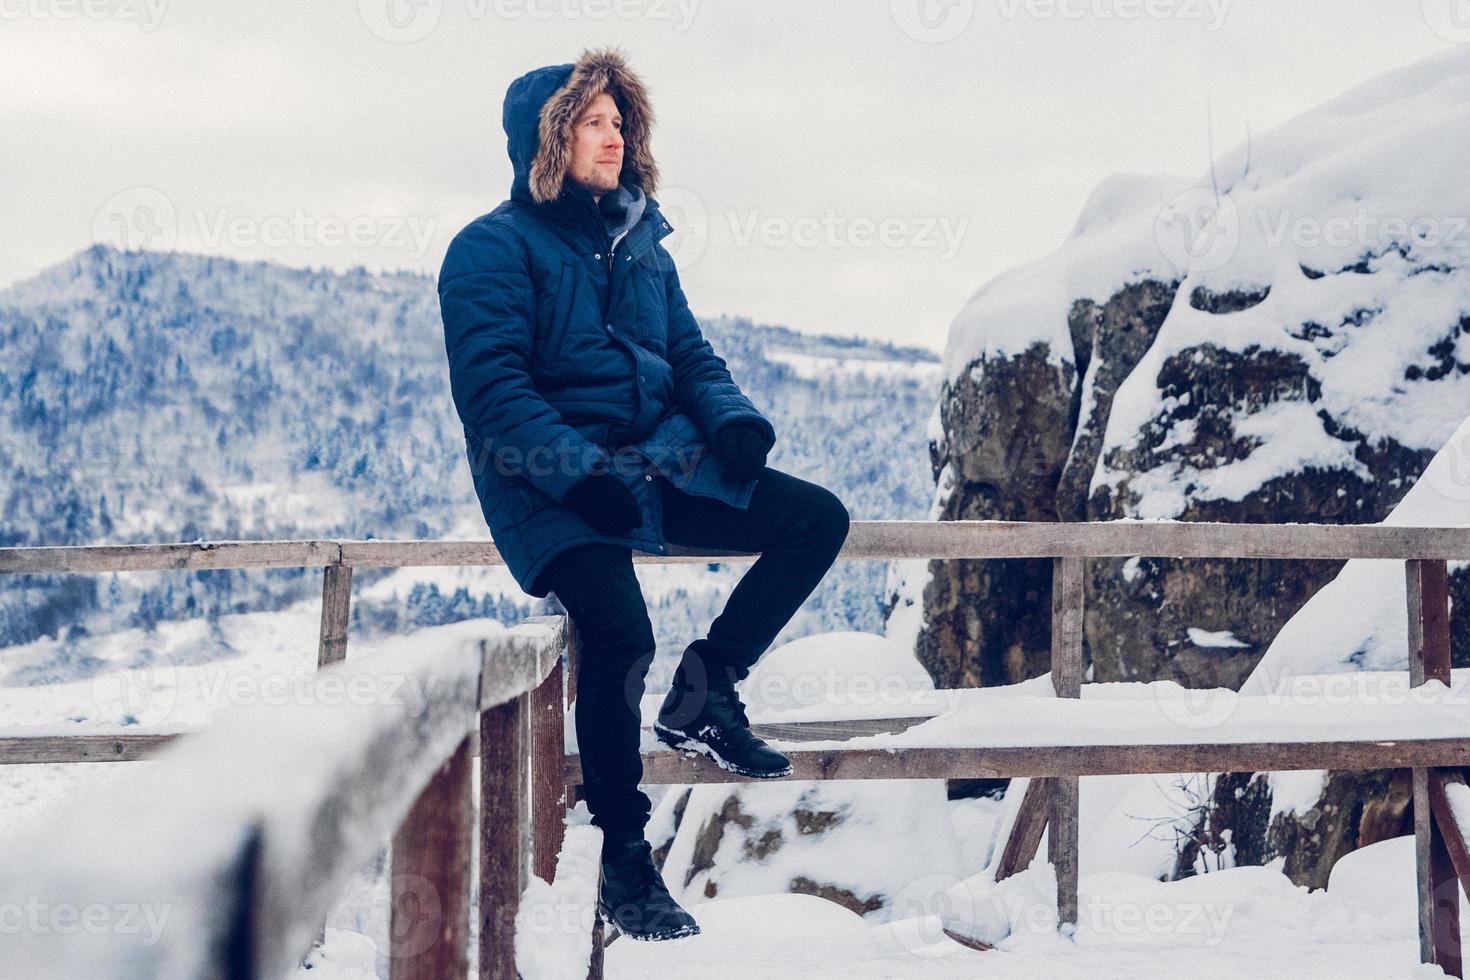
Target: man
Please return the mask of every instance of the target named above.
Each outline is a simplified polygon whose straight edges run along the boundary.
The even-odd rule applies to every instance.
[[[668,553],[668,543],[759,554],[708,631],[685,650],[655,724],[656,736],[673,747],[708,754],[724,768],[751,778],[775,778],[791,773],[790,760],[753,735],[735,688],[827,571],[848,535],[849,513],[831,491],[764,465],[776,436],[771,423],[743,394],[697,327],[662,239],[673,230],[652,195],[659,178],[649,143],[653,114],[645,88],[616,50],[583,51],[576,63],[534,69],[509,85],[502,118],[515,175],[509,200],[467,225],[450,244],[438,282],[453,399],[463,424],[476,491],[493,538],[515,580],[533,597],[556,593],[580,635],[575,725],[591,822],[603,831],[600,908],[622,931],[642,940],[694,935],[699,926],[669,895],[643,838],[651,801],[637,786],[642,775],[639,703],[656,643],[630,553]]]

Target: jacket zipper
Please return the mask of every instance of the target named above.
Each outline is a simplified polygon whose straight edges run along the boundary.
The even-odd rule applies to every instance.
[[[627,234],[629,229],[622,230],[612,241],[612,244],[608,251],[609,269],[609,285],[611,282],[611,278],[613,271],[614,255],[616,247],[623,237]]]

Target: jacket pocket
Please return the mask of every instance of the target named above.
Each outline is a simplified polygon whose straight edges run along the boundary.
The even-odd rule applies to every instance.
[[[544,364],[555,367],[562,353],[568,328],[573,318],[577,300],[579,271],[573,263],[562,261],[550,310],[547,328],[542,338],[544,342],[543,349],[538,351]]]

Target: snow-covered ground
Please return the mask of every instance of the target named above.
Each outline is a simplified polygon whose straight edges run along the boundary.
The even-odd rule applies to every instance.
[[[1123,977],[1281,975],[1402,977],[1439,975],[1417,966],[1411,839],[1405,838],[1364,849],[1340,863],[1326,892],[1297,888],[1275,868],[1227,868],[1184,881],[1165,883],[1127,868],[1131,861],[1089,852],[1087,832],[1122,825],[1108,807],[1110,778],[1086,778],[1084,786],[1084,856],[1079,929],[1074,937],[1057,936],[1051,878],[1045,860],[996,889],[984,873],[1003,825],[992,801],[951,801],[960,858],[951,873],[926,867],[896,895],[886,916],[864,918],[817,897],[773,892],[689,903],[705,932],[687,940],[647,945],[620,938],[606,951],[609,977],[636,977],[675,971],[710,978],[960,976],[1048,977],[1078,973]],[[88,679],[33,688],[2,688],[0,709],[30,732],[74,713],[96,720],[127,711],[146,728],[198,725],[229,703],[272,697],[314,668],[315,609],[308,605],[271,617],[226,617],[223,635],[250,652],[210,665],[176,663],[201,640],[181,634],[165,644],[164,656],[140,667],[131,656]],[[863,690],[908,699],[925,687],[921,671],[897,670],[877,653],[888,641],[862,634],[840,633],[793,641],[800,659],[773,649],[760,691],[752,688],[753,717],[792,717],[801,710],[872,711],[871,693],[859,697],[850,679],[867,676]],[[521,908],[525,976],[562,977],[568,960],[585,954],[592,860],[598,837],[581,807],[574,814],[563,859],[564,876],[554,888],[534,881]],[[358,980],[385,975],[387,879],[368,870],[345,894],[329,923],[327,942],[297,975],[302,980]],[[14,830],[79,783],[102,786],[153,762],[45,767],[5,767],[4,817]],[[987,711],[1036,710],[1048,701],[1033,683],[1012,691],[972,693],[989,699]],[[839,677],[846,686],[827,690],[815,704],[801,684],[773,684],[777,673],[789,679]],[[959,946],[941,932],[945,924],[995,940],[996,950],[979,951]],[[1098,685],[1082,703],[1108,707],[1113,686]],[[753,869],[763,881],[778,882],[782,870],[770,865]],[[228,685],[202,667],[220,668],[239,681]],[[857,671],[841,670],[844,658],[856,660]]]

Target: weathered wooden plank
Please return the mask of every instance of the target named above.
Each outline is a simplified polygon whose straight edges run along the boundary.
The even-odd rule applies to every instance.
[[[1470,558],[1470,527],[1412,527],[1380,525],[1262,524],[1150,521],[1064,522],[922,521],[854,521],[839,557],[843,559],[1107,557],[1148,556],[1173,557],[1449,560]],[[182,568],[301,567],[336,565],[382,567],[503,565],[505,561],[492,541],[223,541],[128,545],[0,548],[0,573],[75,573]],[[634,562],[654,563],[755,560],[756,554],[671,546],[668,555],[634,553]]]
[[[1418,914],[1421,962],[1439,965],[1448,975],[1461,976],[1458,884],[1441,824],[1433,818],[1430,769],[1421,765],[1413,769],[1412,775]],[[1450,682],[1449,612],[1447,565],[1444,561],[1409,560],[1405,563],[1408,630],[1408,660],[1411,683],[1415,687],[1431,681]]]
[[[1429,680],[1437,680],[1448,685],[1451,679],[1447,563],[1441,560],[1423,561],[1405,562],[1410,676],[1412,685],[1417,686]]]
[[[525,822],[527,749],[525,716],[530,709],[530,699],[527,694],[485,711],[480,720],[480,751],[481,811],[480,818],[479,975],[482,980],[517,980],[514,935],[523,875],[523,827]]]
[[[327,566],[341,563],[339,542],[323,540],[295,541],[211,541],[89,546],[0,547],[0,573],[84,573],[155,570]]]
[[[1435,960],[1448,975],[1464,976],[1464,956],[1459,910],[1461,889],[1470,895],[1470,846],[1467,842],[1466,830],[1456,817],[1448,796],[1451,791],[1465,792],[1466,783],[1462,770],[1428,769],[1428,790],[1434,833],[1431,839],[1431,877],[1433,881]]]
[[[45,735],[0,737],[0,764],[36,764],[129,761],[137,761],[148,757],[170,743],[188,733],[169,732],[125,735]]]
[[[1077,557],[1053,558],[1051,637],[1051,676],[1054,690],[1058,698],[1080,699],[1083,655],[1084,559]],[[1047,781],[1050,800],[1048,828],[1049,859],[1055,870],[1059,922],[1064,932],[1075,926],[1078,914],[1079,860],[1079,783],[1076,775],[1063,775]]]
[[[25,764],[83,762],[134,761],[146,758],[163,746],[190,733],[184,732],[110,735],[48,735],[0,737],[0,764]],[[800,740],[838,739],[891,732],[898,733],[933,716],[907,717],[836,722],[808,722],[752,725],[752,731],[761,737]],[[548,736],[559,739],[560,755],[565,753],[562,728],[553,736],[548,729]],[[478,743],[473,743],[472,756],[478,757]],[[553,619],[557,617],[532,617],[532,619]],[[561,664],[553,665],[553,671],[560,670]]]
[[[319,667],[345,659],[350,619],[350,606],[352,570],[351,566],[331,565],[324,568],[321,616],[319,639],[318,662]]]
[[[521,694],[527,693],[543,682],[559,661],[565,641],[564,616],[539,616],[527,618],[493,643],[482,641],[481,648],[485,657],[480,698],[480,709],[487,710]]]
[[[1047,816],[1052,796],[1049,779],[1033,779],[1028,780],[1010,832],[996,868],[995,881],[1001,881],[1027,868],[1036,856],[1043,833],[1047,825]]]
[[[1380,741],[1172,743],[1034,746],[985,746],[974,748],[919,747],[895,749],[782,750],[792,760],[794,780],[842,779],[993,778],[1146,774],[1208,771],[1237,772],[1318,769],[1359,770],[1463,765],[1470,756],[1470,737]],[[661,749],[643,754],[644,784],[744,782],[744,778],[725,771],[703,756],[688,757],[672,750]],[[567,780],[581,783],[580,758],[572,753],[567,758]]]
[[[1466,779],[1461,771],[1441,768],[1430,770],[1428,788],[1432,815],[1440,827],[1453,868],[1467,894],[1470,895],[1470,845],[1467,841],[1467,832],[1470,828],[1461,827],[1449,802],[1448,795],[1452,788],[1466,787]]]
[[[556,862],[564,840],[567,803],[563,764],[566,752],[564,733],[565,706],[563,664],[558,662],[546,679],[533,692],[531,702],[531,748],[532,872],[547,882],[554,881]]]
[[[769,723],[752,723],[751,732],[764,739],[781,739],[791,741],[810,741],[851,738],[877,734],[900,733],[918,724],[933,719],[933,715],[890,717],[889,718]]]
[[[471,738],[466,738],[429,782],[394,835],[391,848],[390,903],[390,980],[463,980],[468,974],[472,835],[474,831],[470,750]]]

